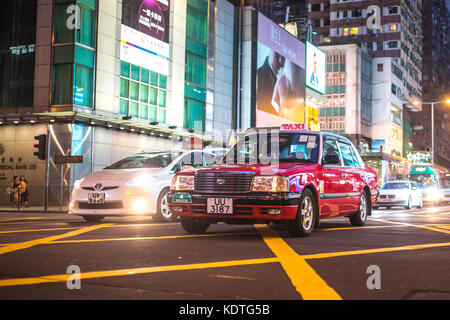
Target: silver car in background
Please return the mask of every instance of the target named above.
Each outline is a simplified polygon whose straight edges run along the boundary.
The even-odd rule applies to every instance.
[[[413,207],[423,208],[423,196],[421,191],[418,187],[415,182],[407,181],[392,181],[384,184],[380,190],[380,195],[376,204],[375,208],[384,207],[390,208],[394,206],[402,206],[406,209],[410,209]]]

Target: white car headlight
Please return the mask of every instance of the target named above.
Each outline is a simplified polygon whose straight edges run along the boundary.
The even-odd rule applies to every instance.
[[[287,177],[279,176],[255,176],[252,183],[252,192],[289,192],[289,181]]]
[[[194,180],[195,180],[194,176],[190,175],[177,175],[179,176],[174,176],[172,180],[170,189],[174,191],[181,191],[194,190]]]
[[[74,183],[74,190],[78,190],[80,187],[84,179],[83,177],[82,179],[76,180]]]
[[[126,183],[124,187],[131,188],[147,187],[149,186],[159,178],[157,176],[153,176],[143,175],[134,178]]]

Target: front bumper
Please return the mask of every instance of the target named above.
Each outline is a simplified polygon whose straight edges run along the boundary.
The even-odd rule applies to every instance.
[[[301,193],[284,193],[276,194],[258,193],[242,195],[218,194],[198,194],[194,192],[184,192],[172,191],[168,193],[169,206],[174,216],[187,217],[208,218],[219,221],[225,221],[237,219],[268,221],[294,220],[297,214],[299,201]],[[213,214],[207,213],[207,198],[233,198],[233,214]],[[173,196],[180,193],[189,194],[191,199],[190,203],[177,203],[173,202]]]
[[[147,189],[129,188],[120,187],[110,191],[100,191],[100,193],[105,193],[105,202],[101,204],[90,204],[88,198],[89,193],[93,193],[93,191],[80,189],[73,192],[71,199],[68,213],[72,215],[93,215],[112,216],[155,215],[157,208],[155,197],[153,194],[152,190]],[[140,207],[136,206],[136,201],[139,201]]]
[[[375,207],[392,206],[400,206],[408,204],[406,200],[390,201],[386,202],[378,200],[378,201],[375,205]]]

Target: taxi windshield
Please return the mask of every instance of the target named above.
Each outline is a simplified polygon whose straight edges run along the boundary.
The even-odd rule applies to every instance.
[[[405,182],[394,182],[390,183],[387,183],[381,188],[386,190],[399,189],[409,189],[409,184]]]
[[[182,153],[177,152],[175,153],[156,153],[140,154],[125,158],[105,168],[106,169],[125,169],[148,168],[163,168],[167,166],[177,157]]]
[[[289,162],[316,163],[318,159],[319,149],[319,136],[315,134],[303,133],[268,133],[266,134],[255,134],[246,136],[238,142],[235,146],[226,156],[223,160],[226,164],[252,164],[261,163],[266,164],[276,162]]]

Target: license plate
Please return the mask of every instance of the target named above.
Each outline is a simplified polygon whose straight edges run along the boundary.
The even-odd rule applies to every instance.
[[[233,199],[229,198],[208,198],[207,201],[207,210],[208,214],[233,214]]]
[[[88,195],[88,203],[91,204],[103,204],[105,201],[105,193],[91,193],[89,194]]]

